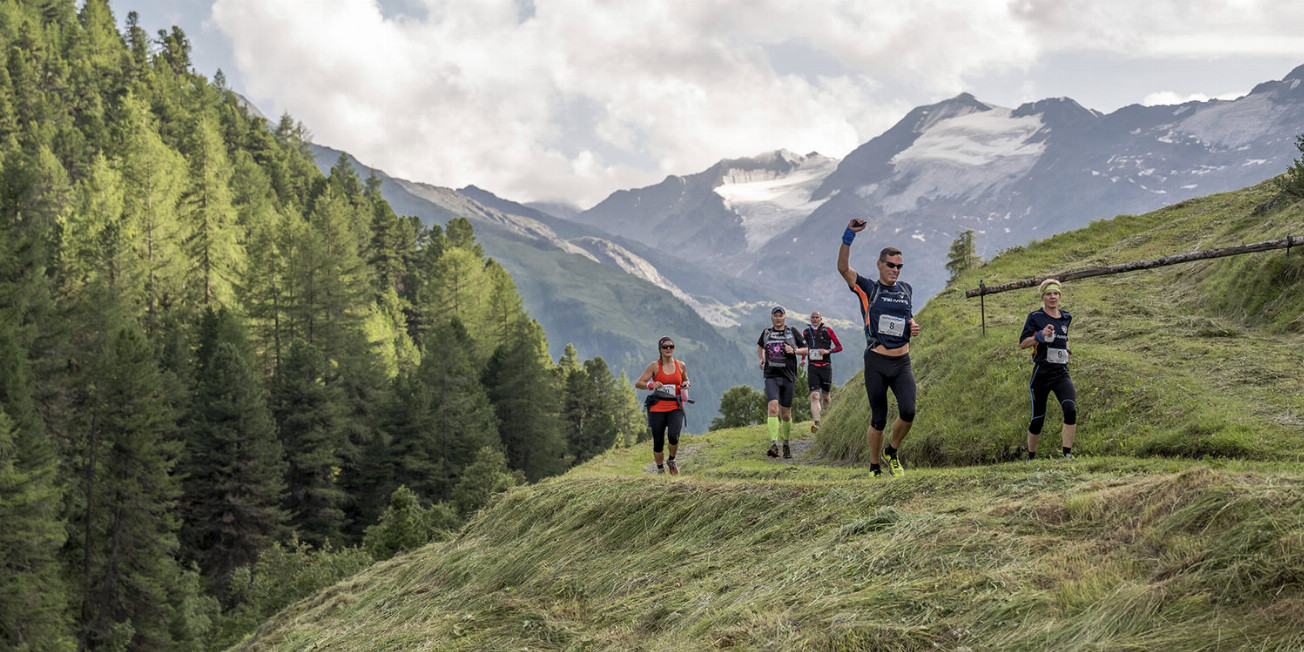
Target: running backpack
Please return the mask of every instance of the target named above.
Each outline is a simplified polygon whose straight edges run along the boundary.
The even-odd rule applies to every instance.
[[[793,329],[789,327],[784,330],[784,339],[773,339],[771,335],[775,332],[773,328],[766,328],[762,335],[763,347],[766,353],[766,368],[786,367],[788,363],[787,355],[782,346],[787,344],[797,348]]]

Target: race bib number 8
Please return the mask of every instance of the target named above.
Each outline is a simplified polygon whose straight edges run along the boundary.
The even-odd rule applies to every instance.
[[[906,331],[907,320],[898,317],[887,315],[883,315],[879,317],[878,326],[878,335],[902,336]]]
[[[1046,358],[1048,363],[1057,364],[1067,364],[1069,357],[1069,353],[1066,349],[1056,348],[1048,348]]]

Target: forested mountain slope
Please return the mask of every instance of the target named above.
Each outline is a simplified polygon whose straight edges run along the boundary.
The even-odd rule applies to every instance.
[[[0,415],[0,649],[189,650],[221,646],[288,601],[399,550],[454,531],[497,490],[562,472],[623,440],[645,435],[629,379],[617,379],[602,358],[584,359],[571,350],[554,362],[543,330],[525,310],[511,275],[487,258],[467,219],[430,227],[395,213],[372,178],[360,179],[349,165],[318,171],[300,125],[286,115],[270,126],[223,85],[193,73],[186,35],[175,27],[151,37],[132,13],[121,35],[106,0],[0,2]]]

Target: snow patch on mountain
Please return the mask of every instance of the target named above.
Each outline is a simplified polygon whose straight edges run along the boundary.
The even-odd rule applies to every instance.
[[[1206,144],[1221,148],[1235,148],[1261,140],[1263,136],[1263,125],[1277,123],[1284,114],[1295,108],[1288,104],[1275,101],[1270,94],[1263,93],[1248,95],[1235,102],[1212,102],[1173,127],[1178,131],[1186,133]]]
[[[809,215],[829,198],[813,201],[810,196],[836,168],[838,160],[818,155],[801,157],[784,152],[790,161],[797,165],[786,173],[765,169],[731,169],[724,172],[721,184],[713,190],[724,200],[726,206],[741,217],[748,251],[754,251]]]
[[[887,213],[904,212],[918,208],[921,201],[945,198],[974,199],[1020,179],[1035,165],[1045,148],[1045,139],[1031,140],[1044,126],[1041,114],[1013,117],[1011,109],[995,107],[987,111],[966,114],[940,121],[919,136],[912,145],[892,158],[896,178],[904,183],[892,184],[894,192],[876,198]],[[879,193],[876,184],[857,189],[858,194],[867,197]]]
[[[686,304],[711,325],[719,327],[733,327],[741,324],[731,317],[727,308],[717,303],[707,303],[684,291],[662,274],[652,263],[617,244],[605,239],[590,236],[576,239],[570,243],[574,247],[582,249],[588,257],[598,262],[613,266],[666,290]]]

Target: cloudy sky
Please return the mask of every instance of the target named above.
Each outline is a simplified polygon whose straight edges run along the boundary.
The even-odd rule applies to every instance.
[[[220,67],[231,85],[272,118],[287,112],[306,126],[317,143],[349,151],[366,164],[400,177],[454,188],[474,184],[516,201],[562,201],[588,208],[614,190],[655,184],[667,175],[697,173],[717,161],[783,148],[840,157],[887,129],[913,107],[969,92],[988,103],[1009,107],[1047,97],[1066,96],[1106,114],[1126,105],[1178,103],[1190,99],[1235,98],[1304,64],[1304,2],[1298,0],[641,0],[111,0],[119,22],[134,10],[149,33],[176,24],[188,34],[197,71],[210,77]]]

